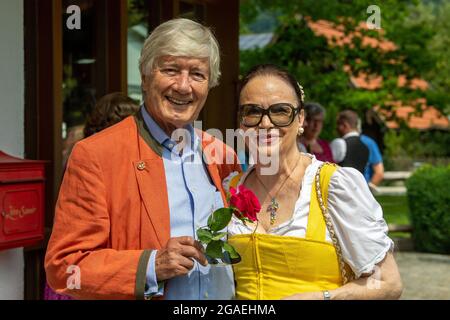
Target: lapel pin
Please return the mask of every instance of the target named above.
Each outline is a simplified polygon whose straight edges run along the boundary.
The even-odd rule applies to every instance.
[[[145,162],[142,161],[137,164],[137,169],[141,171],[145,169],[146,167],[146,166]]]

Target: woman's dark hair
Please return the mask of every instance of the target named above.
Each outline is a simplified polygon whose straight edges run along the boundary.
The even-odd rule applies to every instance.
[[[119,122],[128,116],[137,112],[139,108],[135,101],[121,93],[117,92],[103,96],[96,104],[93,110],[88,116],[84,129],[84,136],[87,137]]]
[[[305,112],[305,119],[310,119],[315,116],[318,115],[324,115],[325,118],[326,113],[325,109],[321,104],[314,102],[308,102],[304,104]]]
[[[273,64],[261,64],[255,66],[245,75],[241,81],[239,87],[238,96],[239,98],[243,89],[248,83],[252,79],[259,76],[275,76],[280,78],[284,80],[291,85],[295,92],[298,100],[300,109],[304,108],[304,93],[303,88],[297,81],[294,76],[287,71]]]

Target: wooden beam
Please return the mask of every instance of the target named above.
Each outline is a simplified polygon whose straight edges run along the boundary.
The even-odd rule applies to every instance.
[[[127,0],[107,0],[106,5],[106,25],[105,27],[108,40],[106,46],[105,58],[107,59],[107,72],[108,76],[107,83],[108,83],[106,93],[118,91],[127,94],[127,39],[128,23]]]
[[[210,91],[204,110],[203,117],[203,129],[213,128],[217,128],[221,130],[225,138],[225,129],[237,128],[237,90],[239,71],[239,0],[230,0],[228,1],[210,1],[206,2],[206,25],[211,27],[216,37],[219,42],[221,54],[221,67],[222,75],[220,81],[220,85]]]
[[[62,2],[58,0],[25,0],[24,5],[24,17],[25,31],[24,36],[25,66],[25,153],[27,158],[32,159],[49,160],[46,170],[45,209],[45,227],[47,231],[51,229],[53,222],[53,213],[62,174],[62,139],[61,135],[62,107]],[[24,296],[26,300],[42,298],[42,291],[45,281],[45,275],[43,267],[46,241],[40,245],[24,249],[25,268],[24,272],[25,288]]]

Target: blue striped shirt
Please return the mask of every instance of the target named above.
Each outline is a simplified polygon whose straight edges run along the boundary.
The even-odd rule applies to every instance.
[[[220,193],[210,179],[208,171],[202,160],[202,153],[200,149],[200,139],[195,133],[194,129],[191,125],[185,126],[191,138],[180,155],[176,142],[169,137],[152,118],[143,106],[141,110],[145,122],[155,140],[163,146],[163,159],[170,214],[170,237],[189,236],[197,239],[196,230],[200,227],[206,225],[209,216],[214,210],[224,206]],[[185,276],[181,276],[170,279],[165,283],[169,286],[165,298],[173,300],[182,299],[190,300],[213,299],[231,299],[234,295],[234,280],[231,266],[213,266],[209,265],[205,267],[195,261],[193,269]],[[151,254],[147,269],[147,286],[146,295],[160,295],[164,292],[162,287],[158,287],[155,271],[155,263],[156,249]]]

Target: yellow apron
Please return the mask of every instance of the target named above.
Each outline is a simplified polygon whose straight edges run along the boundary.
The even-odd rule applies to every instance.
[[[335,289],[343,284],[337,255],[333,244],[326,242],[326,224],[318,203],[315,183],[313,183],[307,229],[305,238],[256,233],[236,235],[229,237],[229,243],[233,245],[243,258],[240,263],[233,265],[236,284],[236,299],[254,299],[261,300],[278,299],[298,293]],[[322,169],[320,174],[321,190],[326,205],[327,202],[328,186],[331,177],[337,167],[326,164]]]

